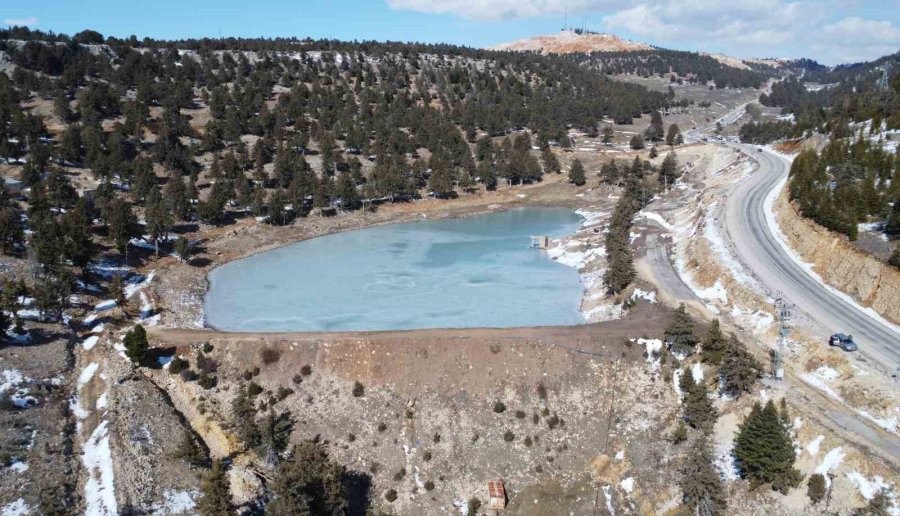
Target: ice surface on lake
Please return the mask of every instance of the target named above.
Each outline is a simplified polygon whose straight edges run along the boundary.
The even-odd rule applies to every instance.
[[[583,289],[577,270],[549,259],[545,252],[529,248],[531,235],[561,236],[574,233],[581,225],[581,217],[569,209],[527,208],[464,218],[389,225],[324,236],[232,262],[212,271],[205,301],[206,324],[219,329],[237,331],[327,331],[473,327],[505,327],[547,325],[574,325],[583,322],[579,309]]]

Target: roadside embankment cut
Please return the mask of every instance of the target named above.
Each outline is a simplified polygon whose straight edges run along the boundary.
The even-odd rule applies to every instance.
[[[828,284],[851,296],[864,306],[871,308],[893,323],[900,323],[900,271],[856,249],[840,236],[799,215],[795,206],[788,201],[786,188],[777,198],[774,207],[779,225],[789,244],[803,260],[811,264],[815,272]]]

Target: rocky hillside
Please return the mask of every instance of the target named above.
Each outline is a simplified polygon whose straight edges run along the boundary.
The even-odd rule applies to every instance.
[[[652,46],[642,43],[622,39],[613,34],[586,32],[577,32],[573,30],[564,30],[557,34],[537,36],[499,45],[493,48],[497,50],[530,51],[539,51],[544,54],[556,54],[602,52],[616,52],[646,50],[653,50]]]

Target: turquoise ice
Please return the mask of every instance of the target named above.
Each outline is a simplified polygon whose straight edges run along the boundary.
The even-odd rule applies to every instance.
[[[226,331],[334,331],[430,328],[501,327],[551,325],[574,325],[583,322],[579,309],[583,289],[578,271],[549,259],[544,252],[529,248],[531,235],[561,236],[574,233],[583,219],[571,210],[556,208],[525,208],[470,217],[388,225],[323,236],[232,262],[213,270],[209,275],[210,287],[205,299],[205,324]]]

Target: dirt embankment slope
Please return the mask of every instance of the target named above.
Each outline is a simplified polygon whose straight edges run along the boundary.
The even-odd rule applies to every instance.
[[[793,249],[807,262],[813,264],[815,272],[819,274],[825,282],[858,300],[863,306],[870,307],[892,322],[900,324],[900,271],[853,247],[842,237],[807,219],[801,218],[795,206],[788,202],[785,190],[777,199],[774,207],[782,231]]]

